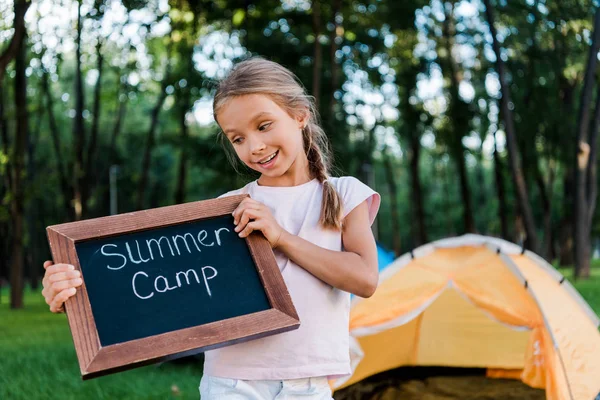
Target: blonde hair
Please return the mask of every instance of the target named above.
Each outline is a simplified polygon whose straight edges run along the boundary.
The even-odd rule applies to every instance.
[[[342,210],[340,198],[333,186],[327,181],[331,164],[332,156],[328,140],[318,121],[318,113],[315,106],[313,97],[308,95],[299,79],[289,70],[277,63],[260,58],[254,57],[236,64],[226,78],[219,83],[214,99],[213,112],[216,120],[219,111],[228,100],[235,97],[252,94],[261,94],[266,95],[293,118],[302,113],[308,112],[307,123],[302,132],[305,153],[307,157],[310,175],[323,184],[323,195],[319,223],[323,228],[337,230],[341,229]],[[229,160],[235,166],[237,158],[231,144],[224,137],[221,131],[220,138]]]

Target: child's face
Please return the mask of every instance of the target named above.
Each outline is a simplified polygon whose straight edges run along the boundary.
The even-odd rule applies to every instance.
[[[232,143],[237,155],[246,165],[262,174],[261,180],[270,180],[279,178],[286,175],[294,179],[308,173],[308,164],[303,147],[302,129],[305,124],[305,117],[292,117],[267,96],[258,94],[250,94],[237,97],[229,100],[221,109],[217,117],[218,122],[227,138]]]

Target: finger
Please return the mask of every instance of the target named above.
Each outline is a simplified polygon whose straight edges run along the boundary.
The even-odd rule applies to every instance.
[[[47,303],[49,304],[60,289],[55,286],[58,282],[67,281],[74,279],[81,279],[81,275],[79,271],[68,271],[66,272],[59,272],[49,276],[45,276],[45,281],[43,282],[44,288],[42,292],[45,298]]]
[[[248,236],[249,235],[255,230],[260,230],[257,221],[253,221],[253,222],[248,223],[244,229],[244,230],[239,233],[239,237],[243,238]]]
[[[246,204],[239,203],[241,204],[236,209],[232,215],[233,215],[234,223],[235,224],[237,225],[239,223],[240,217],[243,213],[247,207]]]
[[[251,198],[247,198],[242,201],[234,211],[232,214],[233,217],[235,222],[236,218],[237,217],[247,208],[256,209],[260,209],[261,205],[263,204]]]
[[[69,264],[59,263],[61,264],[54,264],[50,266],[46,269],[46,271],[45,275],[49,277],[53,274],[57,273],[58,272],[63,272],[75,270],[74,266]]]
[[[49,261],[45,261],[43,265],[44,269],[46,269],[50,266],[53,265],[53,261],[47,260]]]
[[[56,282],[63,281],[75,278],[79,278],[81,277],[81,273],[76,270],[72,270],[74,271],[58,272],[53,274],[47,277],[47,283],[52,284]]]
[[[75,279],[71,279],[53,283],[52,288],[53,292],[55,293],[59,293],[66,289],[78,287],[82,285],[83,281],[81,278],[73,278]]]
[[[246,201],[250,199],[248,197],[240,202],[236,208],[232,213],[232,216],[235,218],[239,213],[245,209],[248,202]]]
[[[55,274],[60,272],[69,271],[74,269],[74,267],[68,264],[53,264],[51,265],[46,267],[46,271],[43,278],[42,283],[42,285],[46,288],[50,286],[51,286],[52,282],[50,279],[51,276]]]
[[[56,313],[61,312],[63,308],[63,306],[66,300],[76,294],[76,289],[74,288],[70,288],[64,290],[57,294],[52,302],[51,301],[50,307],[50,311]]]
[[[244,229],[247,224],[251,219],[255,219],[258,218],[258,213],[254,210],[250,209],[246,209],[240,216],[239,222],[236,227],[234,231],[239,232]]]

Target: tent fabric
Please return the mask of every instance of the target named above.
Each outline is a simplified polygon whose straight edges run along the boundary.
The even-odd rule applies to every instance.
[[[386,249],[379,243],[377,243],[378,266],[379,271],[383,270],[384,269],[395,260],[395,256],[393,251],[390,251]]]
[[[351,352],[353,371],[351,376],[333,381],[332,386],[337,389],[357,382],[371,375],[401,366],[447,366],[488,368],[488,376],[502,378],[518,378],[530,386],[545,389],[549,400],[574,399],[594,399],[600,389],[600,335],[598,331],[598,318],[572,286],[566,284],[562,276],[541,258],[507,241],[476,235],[467,235],[430,243],[400,257],[381,272],[379,286],[375,294],[369,299],[354,298],[350,317]]]

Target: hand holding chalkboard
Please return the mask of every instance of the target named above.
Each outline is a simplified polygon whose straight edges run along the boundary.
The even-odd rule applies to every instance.
[[[276,247],[284,230],[278,223],[267,206],[249,197],[241,201],[232,214],[236,226],[235,231],[241,237],[246,237],[254,231],[260,231],[266,238],[273,248]]]
[[[76,270],[74,266],[67,264],[53,264],[52,261],[46,261],[43,265],[45,273],[42,283],[43,287],[42,294],[50,308],[50,311],[56,313],[64,312],[64,302],[69,298],[76,294],[76,288],[80,286],[83,282],[80,271]]]
[[[241,195],[47,227],[48,237],[55,262],[72,264],[82,275],[83,285],[65,304],[83,379],[198,352],[297,328],[300,323],[278,268],[269,242],[259,233],[253,233],[245,239],[238,237],[231,213],[247,195]],[[51,279],[67,281],[63,286],[69,286],[74,271],[61,271]],[[47,298],[55,293],[45,287]]]

